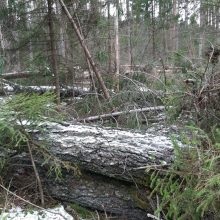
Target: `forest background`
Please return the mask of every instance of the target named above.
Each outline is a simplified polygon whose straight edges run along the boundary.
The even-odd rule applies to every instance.
[[[158,174],[164,175],[164,170],[155,170],[151,177],[152,194],[158,193],[162,199],[154,214],[165,219],[199,219],[211,216],[219,217],[219,204],[218,188],[220,184],[219,174],[220,136],[219,132],[220,110],[220,75],[219,66],[220,44],[220,1],[216,0],[120,0],[2,0],[0,4],[0,72],[2,87],[1,94],[10,94],[7,84],[18,90],[33,89],[37,86],[41,91],[50,87],[55,90],[57,106],[54,110],[64,113],[67,119],[73,118],[79,122],[97,122],[102,125],[131,128],[145,130],[156,121],[159,125],[175,123],[180,127],[188,125],[192,134],[191,139],[183,138],[187,145],[195,147],[180,153],[179,148],[175,148],[177,161],[169,170],[162,180]],[[30,102],[21,97],[23,115],[32,118],[30,112],[39,120],[38,115],[45,111],[43,104],[47,101],[47,95],[40,100],[38,96],[34,97],[35,101]],[[71,99],[64,99],[63,91],[71,89]],[[12,113],[18,111],[12,104],[18,104],[19,100],[9,105]],[[166,114],[155,115],[155,111],[160,113],[162,108]],[[5,126],[0,127],[0,131],[4,133]],[[17,126],[15,118],[12,128]],[[99,122],[100,118],[110,119]],[[4,147],[5,138],[1,143]],[[32,107],[29,113],[30,104],[31,102]],[[118,117],[111,117],[114,113]]]

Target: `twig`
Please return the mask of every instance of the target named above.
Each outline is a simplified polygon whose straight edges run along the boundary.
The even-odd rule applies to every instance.
[[[35,175],[38,185],[40,196],[41,202],[41,204],[44,208],[45,204],[44,197],[43,189],[41,181],[38,170],[37,170],[34,160],[31,147],[29,140],[28,142],[27,140],[27,144],[31,160],[32,165],[34,170]]]

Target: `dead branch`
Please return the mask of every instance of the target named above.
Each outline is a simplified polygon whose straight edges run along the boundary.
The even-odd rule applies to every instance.
[[[155,111],[164,111],[165,109],[165,107],[163,106],[157,106],[155,107],[151,107],[136,109],[134,109],[126,111],[115,112],[107,114],[105,114],[94,116],[89,117],[81,119],[78,119],[79,122],[92,122],[100,120],[108,119],[113,118],[115,118],[121,115],[129,114],[134,113],[146,112]]]

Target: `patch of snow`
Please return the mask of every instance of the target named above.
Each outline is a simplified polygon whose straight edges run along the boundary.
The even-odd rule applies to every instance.
[[[29,211],[23,210],[19,207],[16,207],[11,209],[7,212],[5,212],[0,215],[0,219],[15,220],[74,220],[74,218],[66,212],[63,206],[59,206],[59,207],[43,210],[33,210]]]
[[[0,98],[0,104],[3,104],[5,102],[5,98],[1,97]]]
[[[127,151],[135,151],[146,155],[146,151],[149,152],[154,153],[156,147],[163,151],[163,149],[173,149],[173,144],[170,138],[166,136],[161,134],[151,133],[139,133],[130,131],[118,130],[112,130],[108,129],[76,124],[75,125],[63,126],[59,124],[54,123],[50,123],[49,126],[52,130],[49,135],[51,140],[55,140],[67,148],[71,148],[74,145],[81,144],[87,146],[88,144],[92,145],[97,143],[104,148],[112,147],[117,149],[119,146],[124,149],[127,149]],[[71,134],[67,134],[70,132]]]
[[[12,86],[8,85],[4,85],[3,88],[5,90],[8,92],[13,92],[14,90],[14,88]]]
[[[143,87],[138,87],[138,91],[139,90],[142,92],[150,92],[148,91],[152,92],[151,91],[149,88],[142,86]]]

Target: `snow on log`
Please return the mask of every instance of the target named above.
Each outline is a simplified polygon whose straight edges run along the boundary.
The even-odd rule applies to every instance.
[[[55,176],[48,176],[45,170],[46,167],[38,166],[43,184],[47,193],[60,201],[70,203],[76,203],[82,206],[107,213],[109,215],[115,215],[121,219],[137,220],[148,219],[147,214],[151,213],[155,210],[156,202],[149,199],[150,191],[146,184],[146,176],[145,169],[150,168],[169,166],[173,158],[173,145],[169,135],[172,129],[156,128],[149,129],[147,132],[141,132],[92,126],[71,122],[61,124],[48,122],[42,126],[44,127],[43,132],[32,132],[33,136],[40,144],[41,140],[45,145],[45,140],[48,141],[49,148],[53,154],[64,161],[77,164],[82,172],[81,176],[77,177],[70,171],[62,170],[62,180],[56,180]],[[28,157],[22,156],[16,156],[11,158],[16,166],[11,166],[14,171],[13,180],[20,179],[18,170],[22,167],[32,171]],[[35,159],[39,166],[42,162],[37,155]],[[22,173],[31,173],[27,171]],[[178,131],[173,127],[174,131]]]
[[[8,93],[12,94],[23,93],[29,93],[27,94],[35,93],[42,94],[46,92],[51,92],[55,91],[55,86],[24,86],[2,79],[1,78],[1,83],[0,87],[1,93]],[[70,86],[66,86],[62,88],[61,86],[60,90],[61,96],[66,97],[74,97],[86,95],[89,92],[88,89],[82,89],[75,87]]]
[[[169,165],[172,161],[173,144],[168,134],[162,133],[165,131],[155,131],[142,133],[133,131],[129,131],[109,128],[102,128],[94,126],[89,126],[81,124],[73,123],[65,125],[54,123],[48,125],[48,132],[37,136],[39,140],[49,140],[51,144],[50,149],[56,156],[65,161],[69,161],[78,164],[82,170],[83,169],[110,177],[132,182],[134,181],[141,183],[145,180],[145,171],[146,167],[163,166]]]

